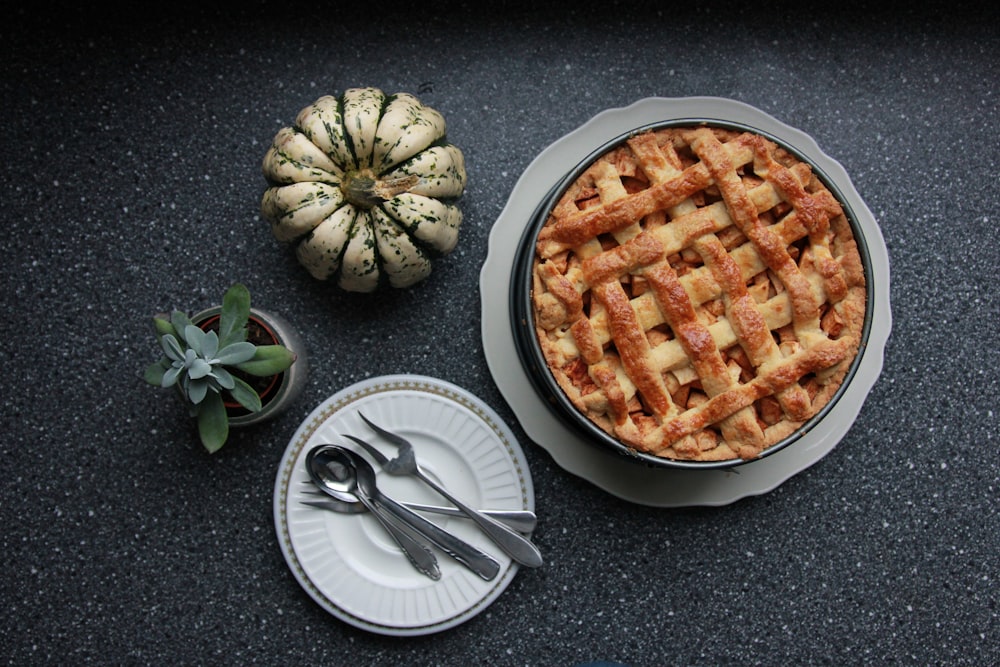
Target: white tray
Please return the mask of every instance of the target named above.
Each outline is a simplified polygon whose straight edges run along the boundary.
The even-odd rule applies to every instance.
[[[813,138],[746,104],[722,98],[696,97],[688,98],[646,98],[627,107],[605,111],[549,146],[526,168],[490,233],[488,256],[481,271],[482,335],[487,362],[499,389],[531,439],[546,450],[561,467],[622,499],[641,504],[664,507],[724,505],[748,496],[766,493],[821,459],[837,445],[850,428],[882,369],[884,348],[891,330],[888,253],[879,227],[841,165],[821,151]],[[729,470],[671,470],[647,468],[584,442],[543,405],[520,362],[515,348],[508,305],[511,270],[521,235],[538,205],[560,178],[599,146],[631,130],[653,123],[685,119],[730,122],[751,126],[795,148],[833,180],[853,210],[867,242],[873,281],[873,320],[867,345],[862,351],[863,358],[849,386],[820,425],[792,445],[761,459]]]

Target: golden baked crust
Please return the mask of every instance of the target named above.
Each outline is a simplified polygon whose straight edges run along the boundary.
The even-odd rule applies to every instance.
[[[594,161],[559,198],[537,236],[532,279],[532,307],[536,334],[552,376],[575,407],[606,432],[635,450],[666,458],[705,461],[753,458],[793,432],[827,403],[839,387],[858,350],[866,304],[864,272],[853,233],[839,203],[805,163],[760,135],[717,128],[687,127],[652,130],[637,134]]]

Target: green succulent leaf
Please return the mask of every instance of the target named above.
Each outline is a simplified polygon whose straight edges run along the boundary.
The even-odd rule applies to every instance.
[[[233,377],[235,382],[234,387],[228,391],[233,399],[240,403],[244,407],[252,412],[260,412],[262,405],[259,396],[251,386],[238,378]]]
[[[277,374],[289,368],[296,359],[296,355],[288,349],[281,345],[257,346],[253,359],[236,365],[238,369],[252,375],[264,377]]]
[[[213,453],[219,450],[225,443],[228,437],[229,428],[228,421],[228,416],[221,396],[215,392],[206,397],[204,401],[199,407],[197,415],[197,423],[201,442],[209,453]]]
[[[214,377],[220,387],[227,390],[233,389],[235,382],[235,377],[222,366],[215,366],[212,371],[211,376]]]
[[[250,294],[248,289],[239,282],[230,287],[224,295],[220,317],[219,337],[221,346],[225,347],[232,343],[246,341],[246,328],[250,314]]]
[[[188,376],[195,380],[203,378],[210,374],[213,369],[212,365],[203,359],[199,358],[195,358],[188,369]]]
[[[147,367],[144,374],[144,380],[148,383],[155,386],[161,386],[166,369],[162,362],[155,362]]]
[[[173,361],[179,361],[183,362],[185,358],[185,353],[177,339],[173,334],[166,334],[160,338],[161,346],[168,358]]]
[[[246,362],[254,358],[257,349],[255,345],[249,342],[243,341],[230,344],[219,350],[215,356],[217,362],[227,366],[232,366]]]
[[[203,377],[197,379],[193,378],[188,382],[186,388],[188,397],[192,404],[199,405],[205,398],[208,393],[209,385],[208,380]]]
[[[156,316],[152,318],[154,330],[158,338],[167,334],[175,335],[176,334],[175,330],[169,320],[163,317]]]
[[[184,341],[184,334],[186,327],[192,324],[190,318],[183,312],[175,310],[171,313],[170,320],[172,326],[178,339]]]
[[[203,352],[203,344],[206,334],[202,329],[192,324],[185,326],[184,333],[184,337],[187,343],[188,347],[195,351],[199,356],[205,357],[209,356]]]
[[[215,331],[207,331],[205,334],[201,342],[202,348],[202,355],[207,361],[215,358],[219,348],[219,338]]]
[[[178,365],[174,365],[164,371],[161,378],[160,386],[164,388],[172,386],[177,383],[178,380],[183,371],[183,367]]]

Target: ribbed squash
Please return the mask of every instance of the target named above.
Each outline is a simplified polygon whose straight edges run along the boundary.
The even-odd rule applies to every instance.
[[[323,96],[299,112],[294,125],[279,130],[263,160],[263,172],[270,185],[262,197],[261,211],[278,240],[295,244],[298,261],[318,280],[335,280],[340,287],[351,292],[372,292],[383,284],[405,288],[429,276],[433,259],[452,252],[457,242],[462,213],[454,202],[463,192],[467,181],[463,152],[446,140],[444,117],[406,92],[388,96],[376,88],[347,89],[340,97]]]

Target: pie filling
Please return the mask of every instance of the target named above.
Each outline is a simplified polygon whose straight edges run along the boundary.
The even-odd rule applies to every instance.
[[[573,405],[598,427],[631,449],[670,459],[709,461],[752,458],[795,432],[834,396],[858,351],[866,307],[864,270],[853,233],[840,204],[808,165],[762,136],[717,127],[660,128],[639,133],[599,157],[563,192],[538,234],[533,262],[532,305],[536,334],[552,376]]]

